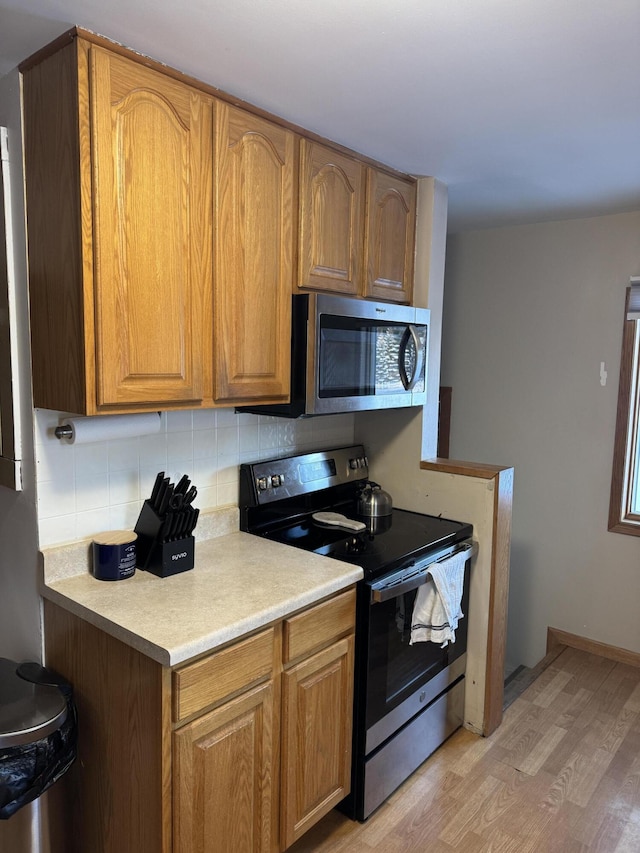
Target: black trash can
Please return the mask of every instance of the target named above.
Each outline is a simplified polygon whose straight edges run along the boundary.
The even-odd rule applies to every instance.
[[[77,716],[70,684],[50,670],[32,662],[19,664],[7,658],[0,658],[0,819],[7,819],[23,806],[37,798],[68,770],[76,757],[77,731]]]

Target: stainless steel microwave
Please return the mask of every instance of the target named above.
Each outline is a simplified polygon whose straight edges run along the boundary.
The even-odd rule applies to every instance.
[[[385,408],[396,408],[424,405],[426,397],[429,310],[394,304],[375,302],[354,298],[312,293],[293,295],[291,402],[287,404],[241,407],[236,410],[293,418]]]

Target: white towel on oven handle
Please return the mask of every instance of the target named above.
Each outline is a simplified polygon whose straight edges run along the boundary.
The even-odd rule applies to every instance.
[[[464,568],[469,555],[466,550],[462,550],[443,560],[430,565],[427,570],[428,578],[425,584],[418,588],[413,610],[410,645],[419,642],[432,642],[439,643],[444,647],[450,642],[454,642],[459,619],[463,617],[461,605],[464,581]]]

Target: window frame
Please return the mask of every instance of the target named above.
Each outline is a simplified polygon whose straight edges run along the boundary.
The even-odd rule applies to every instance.
[[[640,514],[633,513],[631,505],[634,489],[640,488],[640,483],[634,481],[634,476],[639,475],[638,463],[640,419],[640,315],[634,312],[631,303],[636,300],[640,287],[640,279],[632,279],[632,285],[627,288],[626,297],[619,384],[609,511],[608,531],[640,536]]]

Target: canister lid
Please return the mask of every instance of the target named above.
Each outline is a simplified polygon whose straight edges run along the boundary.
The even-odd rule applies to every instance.
[[[45,737],[58,729],[66,721],[67,709],[66,701],[59,687],[35,684],[18,676],[16,672],[18,664],[14,661],[0,657],[0,748],[4,748],[28,744]]]
[[[131,530],[115,530],[97,534],[93,537],[93,541],[97,544],[104,545],[120,545],[129,544],[137,540],[137,534]]]

